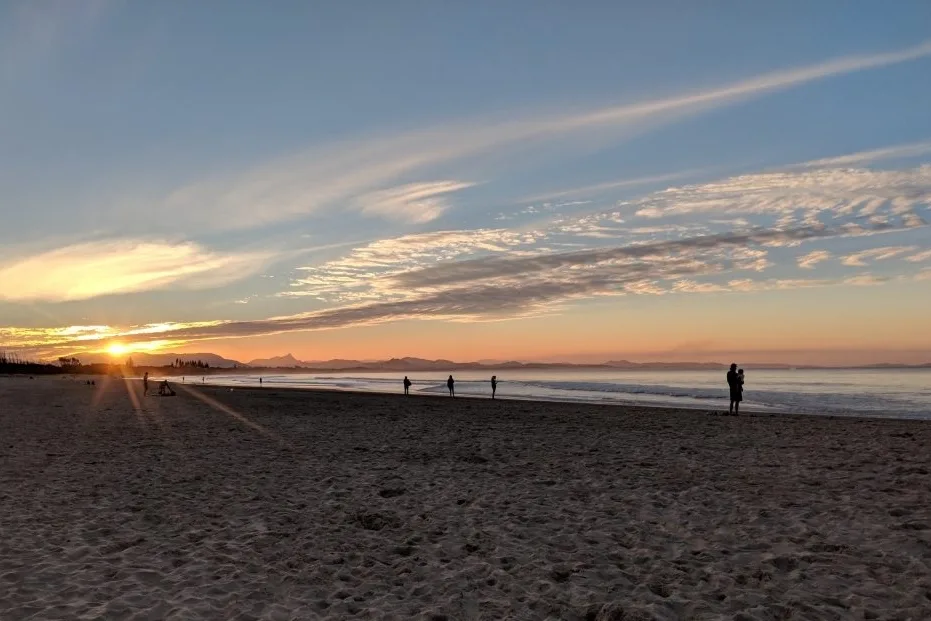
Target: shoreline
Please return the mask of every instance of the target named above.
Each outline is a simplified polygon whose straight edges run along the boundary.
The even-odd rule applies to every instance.
[[[234,391],[260,391],[265,392],[278,391],[327,394],[346,394],[356,396],[367,396],[392,397],[412,399],[417,398],[462,401],[472,401],[477,403],[496,402],[510,402],[549,405],[584,406],[645,410],[664,412],[703,413],[714,416],[727,415],[726,403],[723,412],[711,408],[691,407],[676,405],[654,405],[637,402],[607,401],[599,402],[595,401],[546,399],[541,397],[499,396],[495,398],[470,395],[451,397],[441,393],[428,393],[412,391],[410,395],[403,395],[403,387],[397,392],[360,390],[349,388],[328,388],[272,385],[268,386],[241,385],[214,383],[193,383],[171,382],[169,377],[160,377],[150,381],[168,380],[173,385],[203,388],[230,389]],[[822,416],[769,409],[750,409],[740,415],[771,416]],[[137,380],[141,382],[141,378],[126,378],[132,380]],[[823,415],[825,416],[842,417],[837,415]],[[922,419],[902,419],[906,420],[924,420]],[[888,419],[876,417],[882,420]]]
[[[728,400],[722,399],[720,408],[682,405],[662,405],[643,402],[569,400],[549,399],[538,397],[500,396],[495,399],[472,395],[451,397],[441,393],[412,392],[407,398],[416,398],[470,400],[482,403],[491,401],[500,402],[534,403],[546,405],[586,406],[644,410],[664,412],[704,413],[711,416],[730,416],[727,412]],[[773,407],[749,405],[745,407],[742,403],[740,414],[733,416],[750,417],[812,418],[886,420],[931,422],[931,418],[925,418],[898,413],[879,415],[867,413],[846,413],[834,411],[826,413],[811,413],[777,409]],[[211,383],[184,383],[171,381],[171,376],[157,378],[168,379],[174,385],[202,387],[211,387],[236,391],[254,390],[259,391],[292,391],[328,394],[373,395],[404,398],[402,387],[398,392],[360,390],[336,387],[331,388],[268,385],[263,386]]]

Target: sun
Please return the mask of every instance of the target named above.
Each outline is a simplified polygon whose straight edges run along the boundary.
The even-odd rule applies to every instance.
[[[113,343],[108,346],[107,350],[110,355],[115,356],[120,356],[125,354],[129,352],[129,348],[127,346],[120,343]]]

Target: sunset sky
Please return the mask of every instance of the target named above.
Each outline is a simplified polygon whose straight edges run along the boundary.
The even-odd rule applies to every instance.
[[[40,359],[106,350],[115,344],[130,351],[212,352],[243,361],[288,353],[304,360],[414,356],[460,360],[725,360],[842,364],[931,361],[931,2],[551,2],[546,0],[499,2],[155,2],[61,1],[0,3],[0,349]]]

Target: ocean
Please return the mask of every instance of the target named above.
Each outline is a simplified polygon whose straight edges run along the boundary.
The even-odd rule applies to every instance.
[[[641,405],[726,410],[728,395],[724,371],[704,371],[552,369],[548,370],[455,371],[457,396],[490,397],[490,375],[498,375],[498,398],[590,403]],[[931,419],[931,369],[835,370],[751,370],[746,375],[743,411],[905,418]],[[370,373],[354,371],[342,373],[262,374],[263,385],[267,387],[287,387],[393,393],[401,393],[403,373]],[[407,374],[413,383],[411,390],[414,394],[445,395],[447,374],[436,372],[413,372]],[[259,386],[259,375],[208,375],[207,384],[231,386]]]

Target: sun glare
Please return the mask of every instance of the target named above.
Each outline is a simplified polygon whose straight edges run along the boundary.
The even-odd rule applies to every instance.
[[[144,352],[148,353],[157,352],[169,346],[178,345],[179,341],[157,340],[146,342],[133,342],[129,343],[119,342],[112,342],[107,345],[100,351],[105,352],[112,357],[116,358],[139,352]]]

